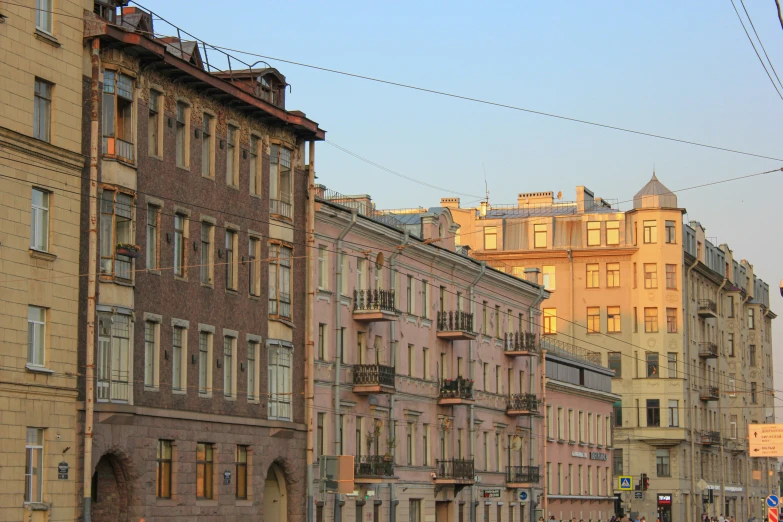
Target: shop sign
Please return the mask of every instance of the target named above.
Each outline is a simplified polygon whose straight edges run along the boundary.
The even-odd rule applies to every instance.
[[[484,499],[485,498],[500,498],[501,494],[500,489],[498,488],[494,488],[492,489],[485,489],[482,491]]]
[[[572,457],[584,458],[588,458],[588,457],[587,453],[583,452],[576,451],[572,451]]]
[[[597,460],[606,461],[607,459],[607,454],[599,452],[590,452],[590,459],[593,460]]]
[[[672,495],[670,494],[658,494],[657,499],[658,497],[658,504],[661,505],[670,505],[672,502]]]

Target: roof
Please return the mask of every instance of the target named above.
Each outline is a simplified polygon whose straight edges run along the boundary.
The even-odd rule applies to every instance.
[[[634,197],[634,208],[677,208],[677,196],[659,181],[654,171],[652,178]]]

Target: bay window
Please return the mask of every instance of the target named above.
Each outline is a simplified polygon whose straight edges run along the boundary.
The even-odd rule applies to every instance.
[[[128,281],[132,280],[131,271],[132,261],[131,257],[117,253],[117,245],[130,245],[133,241],[132,224],[134,199],[132,195],[106,188],[101,194],[100,217],[100,272],[101,276]]]
[[[288,219],[292,219],[292,184],[291,161],[292,151],[277,145],[272,145],[270,149],[270,186],[269,190],[270,198],[270,214],[276,215]]]
[[[270,340],[267,344],[268,352],[268,397],[269,403],[268,411],[269,419],[291,420],[291,407],[292,389],[291,385],[292,375],[292,368],[293,346],[285,341]]]
[[[269,315],[283,317],[281,318],[291,319],[291,297],[290,292],[291,280],[291,263],[292,249],[280,243],[270,243],[269,248]]]
[[[134,158],[133,129],[133,90],[134,78],[112,70],[104,70],[102,109],[102,126],[103,138],[102,142],[103,154],[132,162]]]
[[[107,402],[127,402],[129,398],[130,386],[130,366],[131,350],[130,341],[131,319],[129,315],[113,314],[99,314],[98,329],[97,380],[96,392],[98,401]]]

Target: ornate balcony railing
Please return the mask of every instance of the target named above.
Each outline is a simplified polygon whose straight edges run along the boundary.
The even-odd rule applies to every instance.
[[[292,215],[292,207],[291,203],[280,199],[270,199],[270,214],[280,216],[284,218],[291,219]]]
[[[552,354],[568,358],[574,358],[586,361],[594,364],[601,365],[601,353],[588,350],[584,348],[567,343],[549,337],[541,339],[540,345],[542,349],[545,349]]]
[[[507,402],[507,412],[512,411],[528,411],[532,413],[537,413],[538,411],[539,402],[535,394],[529,394],[513,394],[508,397]]]
[[[355,456],[355,467],[354,474],[356,478],[388,478],[394,476],[394,463],[392,459],[386,459],[380,455]]]
[[[717,314],[717,305],[715,301],[708,299],[700,299],[698,302],[698,311],[700,314],[715,315]]]
[[[701,400],[719,400],[719,388],[716,386],[705,386],[701,388],[700,396]]]
[[[473,382],[469,379],[459,376],[453,379],[446,379],[441,382],[439,397],[442,399],[449,399],[454,398],[470,400],[473,399]]]
[[[391,387],[395,387],[395,367],[376,364],[353,365],[353,385],[375,385]]]
[[[354,290],[354,311],[379,311],[396,312],[395,303],[395,290],[369,289],[367,290]]]
[[[715,431],[709,431],[701,433],[701,443],[706,445],[719,444],[720,442],[720,436],[719,432]]]
[[[457,310],[458,311],[439,311],[437,315],[437,331],[452,331],[473,332],[473,314],[471,313]]]
[[[510,332],[506,334],[504,348],[506,352],[523,352],[538,353],[540,349],[538,337],[534,332]]]
[[[699,357],[718,357],[718,347],[716,343],[710,342],[699,342]]]
[[[509,483],[532,483],[530,484],[538,483],[540,479],[540,470],[539,466],[506,466],[506,482]]]
[[[436,460],[436,480],[474,481],[475,477],[474,470],[474,461],[471,459],[451,459],[447,460]]]

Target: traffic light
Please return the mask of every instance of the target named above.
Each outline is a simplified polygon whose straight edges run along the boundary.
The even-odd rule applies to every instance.
[[[646,473],[642,473],[644,474],[641,474],[641,478],[640,483],[641,481],[641,487],[642,491],[645,491],[649,489],[649,485],[650,485],[649,479]]]

